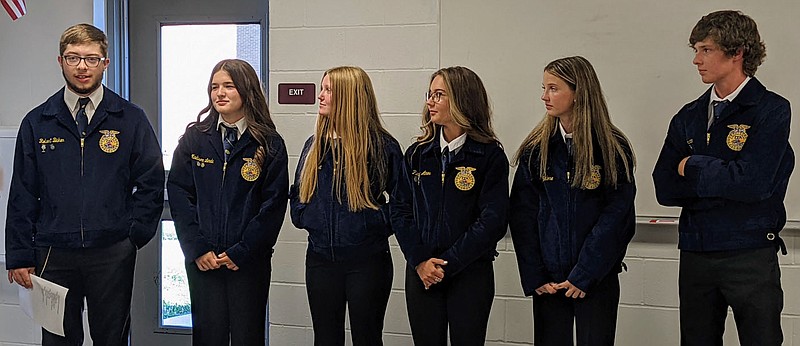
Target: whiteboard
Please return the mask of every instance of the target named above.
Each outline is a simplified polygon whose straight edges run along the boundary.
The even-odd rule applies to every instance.
[[[656,202],[651,174],[665,136],[670,119],[683,105],[695,99],[708,88],[700,79],[692,63],[693,53],[688,44],[688,37],[693,27],[704,14],[721,9],[739,9],[756,20],[767,49],[767,58],[755,75],[769,89],[776,92],[795,104],[796,115],[792,127],[791,143],[794,149],[800,151],[800,121],[797,117],[800,90],[797,86],[796,60],[800,53],[800,35],[795,34],[800,2],[787,0],[753,1],[691,0],[657,1],[626,0],[598,2],[588,1],[514,1],[455,0],[442,2],[440,66],[464,65],[481,75],[493,104],[495,128],[511,159],[528,132],[544,117],[545,109],[540,99],[543,67],[550,61],[565,56],[582,55],[592,62],[600,79],[614,123],[630,138],[638,159],[636,175],[637,189],[636,209],[639,216],[672,217],[679,215],[679,208],[664,208]],[[791,179],[786,201],[789,220],[800,220],[800,177]]]
[[[18,130],[16,127],[0,127],[0,220],[1,224],[0,231],[2,242],[0,242],[0,259],[4,260],[5,254],[5,231],[8,196],[13,167],[13,160],[16,137]]]

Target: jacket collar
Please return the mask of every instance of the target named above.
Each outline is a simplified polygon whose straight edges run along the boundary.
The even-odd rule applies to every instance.
[[[222,140],[222,135],[220,130],[216,125],[218,120],[214,119],[207,119],[203,121],[213,125],[204,131],[199,131],[204,135],[205,135],[208,142],[214,150],[220,159],[224,159]],[[253,141],[250,131],[244,131],[237,141],[230,156],[234,156],[248,146],[251,141]]]
[[[76,122],[64,100],[65,87],[61,88],[58,92],[49,98],[45,103],[42,115],[46,117],[55,117],[64,126],[73,131],[76,136],[78,136]],[[87,130],[87,134],[91,134],[104,119],[111,113],[121,113],[123,108],[123,99],[103,85],[103,100],[97,106],[91,122]]]
[[[721,118],[725,118],[726,116],[735,112],[742,107],[748,107],[756,105],[766,91],[765,87],[757,78],[752,77],[750,81],[746,84],[739,94],[723,112]],[[713,86],[713,84],[699,98],[695,100],[688,110],[698,112],[707,112]]]
[[[485,151],[485,145],[472,139],[471,137],[467,136],[465,143],[453,158],[453,162],[461,161],[467,153],[478,155],[484,155]],[[437,131],[437,133],[428,145],[423,148],[421,152],[421,156],[428,156],[430,155],[437,156],[441,155],[442,148],[441,147],[439,138],[441,131]]]

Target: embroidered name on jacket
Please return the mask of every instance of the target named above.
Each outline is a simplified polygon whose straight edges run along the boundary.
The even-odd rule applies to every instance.
[[[420,183],[420,177],[423,176],[430,176],[431,174],[431,172],[430,171],[426,171],[418,172],[417,170],[413,170],[412,173],[414,181],[415,182],[418,184]]]
[[[191,154],[191,159],[195,161],[196,162],[196,166],[203,168],[204,168],[206,164],[214,164],[214,160],[210,158],[203,158],[195,154]]]
[[[56,145],[54,144],[60,143],[64,143],[65,139],[57,137],[53,137],[51,138],[39,138],[38,142],[40,145],[41,151],[42,153],[46,152],[47,149],[51,150],[51,151],[56,149]]]

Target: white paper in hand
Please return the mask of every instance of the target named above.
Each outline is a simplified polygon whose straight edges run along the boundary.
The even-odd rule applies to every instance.
[[[33,286],[33,290],[29,290],[19,285],[19,290],[20,306],[24,312],[30,316],[45,329],[60,336],[64,336],[63,324],[66,299],[68,289],[34,275],[30,275]]]

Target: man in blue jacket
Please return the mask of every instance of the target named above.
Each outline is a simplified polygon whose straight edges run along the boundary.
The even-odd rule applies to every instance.
[[[703,82],[712,86],[696,100],[685,105],[672,119],[665,142],[653,172],[657,198],[662,205],[682,207],[679,228],[680,267],[679,281],[681,345],[721,345],[728,307],[732,307],[741,345],[781,345],[783,338],[780,324],[783,299],[776,249],[786,250],[779,233],[787,221],[784,200],[790,175],[794,166],[794,154],[788,140],[790,125],[790,104],[786,99],[767,89],[753,76],[767,54],[753,19],[737,11],[717,11],[704,16],[693,29],[688,42],[695,52],[694,62]]]
[[[109,63],[107,56],[107,38],[102,31],[87,23],[69,27],[61,36],[58,62],[67,85],[25,116],[21,124],[17,138],[7,215],[6,238],[8,280],[32,288],[31,278],[33,274],[68,288],[64,318],[64,338],[42,329],[42,345],[79,345],[83,343],[82,309],[86,298],[91,338],[96,345],[127,345],[134,269],[137,248],[141,248],[154,236],[163,206],[164,173],[159,144],[143,110],[101,85],[104,72]]]

